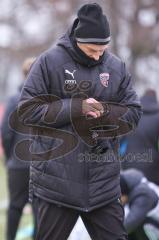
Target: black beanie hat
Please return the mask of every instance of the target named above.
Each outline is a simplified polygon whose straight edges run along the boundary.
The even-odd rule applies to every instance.
[[[77,15],[78,15],[79,22],[74,32],[74,35],[77,42],[86,43],[95,43],[103,45],[108,43],[110,40],[110,30],[108,21],[105,15],[103,15],[102,9],[97,3],[93,3],[91,4],[86,4],[82,6],[79,10]]]

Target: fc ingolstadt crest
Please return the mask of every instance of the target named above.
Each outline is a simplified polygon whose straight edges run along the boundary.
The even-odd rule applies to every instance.
[[[108,87],[109,81],[109,73],[101,73],[100,75],[100,79],[101,83],[104,87]]]

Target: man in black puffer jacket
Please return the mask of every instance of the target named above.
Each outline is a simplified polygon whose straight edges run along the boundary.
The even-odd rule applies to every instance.
[[[28,203],[29,193],[29,173],[30,161],[20,161],[16,156],[14,151],[16,144],[26,138],[26,136],[21,134],[16,131],[13,131],[9,123],[9,118],[12,113],[17,107],[20,96],[20,92],[22,88],[22,85],[18,90],[17,94],[9,98],[2,121],[1,131],[2,143],[3,148],[5,156],[7,170],[9,198],[9,205],[7,213],[6,240],[15,240],[17,231],[24,207]],[[23,71],[25,79],[29,71],[31,66],[35,60],[35,58],[27,58],[23,64]],[[18,122],[15,122],[16,127],[18,124]],[[23,150],[22,153],[23,155]]]
[[[141,103],[143,107],[143,114],[141,118],[140,122],[135,132],[132,133],[123,138],[122,142],[123,146],[125,143],[125,152],[123,155],[122,165],[123,169],[135,168],[143,172],[146,177],[151,181],[158,185],[159,185],[159,162],[158,164],[159,158],[159,105],[156,94],[155,90],[147,89],[141,99]]]
[[[123,225],[123,210],[119,200],[120,194],[120,164],[117,158],[118,141],[117,136],[127,133],[136,127],[141,115],[141,108],[136,94],[132,88],[131,76],[127,71],[123,62],[106,50],[110,39],[109,23],[101,8],[98,4],[86,4],[79,9],[77,18],[64,36],[57,42],[56,46],[43,53],[35,63],[23,88],[18,110],[19,120],[25,125],[29,126],[31,133],[34,138],[32,142],[26,141],[17,146],[16,153],[24,160],[30,154],[32,158],[30,181],[30,198],[38,209],[38,229],[37,240],[67,239],[80,214],[92,239],[100,239],[123,240],[127,238]],[[20,148],[25,148],[25,154],[21,155]]]
[[[158,190],[156,185],[148,181],[145,177],[143,173],[136,169],[132,168],[121,172],[120,185],[121,183],[122,200],[123,204],[127,204],[128,208],[125,212],[126,214],[124,223],[130,240],[147,240],[149,239],[144,230],[144,225],[147,223],[158,227],[159,225],[159,221],[156,220],[155,214],[158,215]]]

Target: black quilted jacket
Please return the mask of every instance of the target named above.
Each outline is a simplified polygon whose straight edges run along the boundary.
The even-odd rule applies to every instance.
[[[20,120],[26,125],[32,125],[32,135],[34,135],[34,142],[30,145],[27,141],[24,145],[29,148],[26,151],[26,155],[30,154],[29,149],[30,149],[33,161],[31,165],[30,186],[30,198],[35,195],[48,201],[84,211],[89,211],[106,204],[116,199],[120,196],[119,176],[120,168],[120,164],[116,156],[118,140],[116,136],[121,134],[117,127],[112,138],[105,138],[99,139],[100,131],[104,129],[105,120],[113,128],[115,120],[120,113],[125,113],[124,118],[127,122],[124,128],[127,132],[136,126],[139,120],[141,113],[140,104],[136,94],[132,88],[131,77],[125,68],[125,64],[115,56],[108,52],[105,53],[101,61],[84,63],[78,53],[74,48],[70,38],[74,28],[73,26],[58,42],[56,46],[42,54],[33,66],[23,89],[19,106],[19,112]],[[107,117],[102,117],[99,119],[85,119],[81,112],[81,99],[91,97],[103,102],[107,102],[121,103],[122,107],[115,104],[113,107],[105,105],[110,109],[108,114],[106,110]]]

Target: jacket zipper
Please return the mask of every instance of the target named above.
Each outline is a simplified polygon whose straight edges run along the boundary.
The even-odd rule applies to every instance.
[[[43,176],[46,172],[47,166],[48,166],[48,162],[45,162],[44,165],[42,173]]]
[[[88,212],[88,166],[87,159],[84,160],[85,167],[84,165],[85,169],[85,189],[86,203],[86,207],[84,209],[85,212]]]

